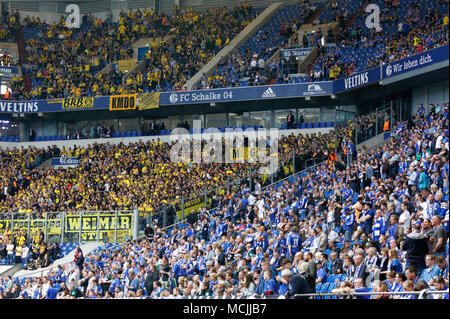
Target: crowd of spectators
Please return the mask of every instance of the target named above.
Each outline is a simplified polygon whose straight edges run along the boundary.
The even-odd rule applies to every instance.
[[[67,28],[63,17],[56,23],[49,24],[37,18],[27,16],[20,27],[24,30],[38,30],[25,40],[26,60],[33,67],[24,69],[24,74],[31,74],[32,90],[26,91],[22,80],[13,85],[12,99],[42,99],[72,96],[93,96],[142,92],[181,90],[188,79],[194,75],[261,12],[244,3],[232,9],[212,8],[204,12],[198,12],[193,9],[175,10],[173,15],[157,14],[151,9],[122,11],[117,22],[113,22],[110,14],[104,21],[89,14],[84,16],[80,29]],[[310,81],[331,80],[428,50],[448,43],[448,16],[441,9],[449,5],[445,1],[433,7],[426,6],[420,2],[412,2],[403,7],[389,1],[382,4],[381,31],[367,31],[364,21],[357,20],[339,41],[335,48],[326,48],[320,44],[319,34],[303,37],[319,47],[319,57],[305,80]],[[293,82],[288,73],[294,73],[296,62],[281,58],[268,61],[277,48],[284,47],[290,35],[295,34],[305,19],[313,14],[317,7],[306,0],[299,4],[304,14],[301,19],[292,17],[292,21],[281,24],[280,37],[287,40],[276,47],[268,46],[255,53],[253,46],[271,42],[272,35],[263,28],[250,40],[254,44],[221,59],[217,69],[212,74],[203,76],[197,87],[204,89],[246,85],[250,86],[266,84],[276,78],[279,84]],[[99,72],[108,64],[117,65],[117,61],[132,58],[133,54],[132,44],[142,37],[153,39],[145,58],[145,67],[142,71],[132,74],[122,81],[125,74],[116,67],[103,73]],[[334,19],[344,25],[353,13],[333,2],[329,8],[325,7],[322,12],[332,12],[325,17]],[[17,14],[8,14],[2,17],[0,36],[7,37],[15,32],[19,26]]]
[[[381,31],[367,29],[365,22],[361,19],[354,23],[346,36],[339,41],[334,48],[326,48],[318,42],[314,43],[319,49],[319,56],[311,70],[307,80],[311,81],[332,80],[350,75],[350,74],[391,62],[441,46],[448,44],[448,29],[449,25],[448,8],[448,2],[436,2],[434,8],[426,7],[430,3],[416,2],[408,2],[401,6],[395,6],[389,1],[382,4],[380,22]]]
[[[21,264],[24,269],[31,270],[42,269],[51,266],[53,262],[61,257],[60,253],[61,249],[56,242],[44,242],[44,232],[40,229],[35,229],[30,235],[29,239],[26,228],[21,230],[15,229],[13,233],[10,228],[6,227],[4,230],[0,231],[0,259],[2,260],[6,259],[6,264]]]
[[[203,13],[188,8],[182,15],[174,17],[170,20],[171,32],[167,33],[171,40],[159,42],[154,41],[150,49],[145,56],[145,70],[127,79],[127,87],[134,92],[181,90],[186,81],[195,74],[256,17],[259,12],[246,3],[245,3],[230,10],[225,8],[211,8]]]
[[[174,10],[174,15],[158,14],[152,9],[121,11],[117,22],[113,22],[111,13],[104,21],[90,14],[84,15],[79,29],[66,27],[64,16],[56,23],[47,23],[36,17],[26,16],[21,24],[25,34],[30,33],[25,41],[26,59],[31,68],[25,68],[24,73],[31,75],[32,91],[26,92],[22,86],[17,84],[13,93],[16,99],[47,99],[71,96],[95,96],[156,91],[177,90],[224,46],[230,42],[255,16],[256,12],[246,2],[231,10],[224,8],[212,8],[203,13],[192,9]],[[152,42],[149,50],[145,56],[145,70],[128,78],[125,84],[121,82],[125,73],[117,68],[118,61],[133,58],[133,44],[141,38],[151,38]],[[109,71],[99,72],[109,64],[115,66]]]
[[[16,12],[11,12],[5,9],[3,9],[0,18],[0,42],[15,42],[18,29],[19,29],[19,14],[16,10]]]
[[[31,32],[37,30],[37,35],[32,34],[25,40],[25,48],[27,55],[27,61],[33,68],[24,71],[31,74],[33,89],[29,92],[21,92],[26,95],[22,98],[41,99],[74,96],[92,96],[118,94],[126,92],[122,82],[123,73],[116,68],[106,73],[98,73],[108,64],[115,63],[119,60],[126,60],[133,57],[133,51],[132,44],[141,37],[149,36],[158,30],[162,32],[168,28],[163,25],[164,15],[155,15],[154,11],[146,9],[142,10],[121,11],[117,22],[112,22],[112,15],[108,15],[104,21],[95,17],[91,14],[84,15],[80,28],[68,28],[63,17],[56,23],[49,24],[37,17],[25,16],[22,27],[26,31]]]
[[[241,86],[240,81],[245,78],[248,86],[261,85],[265,85],[269,79],[277,77],[267,70],[270,70],[269,66],[273,69],[279,63],[283,62],[282,59],[275,60],[269,65],[268,60],[278,49],[285,46],[289,39],[308,18],[313,15],[317,8],[317,5],[308,0],[302,0],[298,3],[290,6],[288,4],[286,11],[292,10],[301,14],[284,17],[284,8],[278,12],[262,27],[248,40],[238,49],[233,52],[228,58],[222,57],[216,70],[211,74],[207,76],[203,75],[198,85],[198,89],[205,89],[229,87]],[[278,24],[280,19],[283,21],[280,26],[279,34],[273,34],[269,31],[272,23]],[[256,46],[259,50],[255,52]]]
[[[410,120],[395,126],[396,133],[390,142],[367,153],[359,153],[350,158],[345,167],[332,162],[325,162],[299,176],[264,189],[257,183],[251,188],[244,184],[228,193],[221,194],[214,209],[209,211],[204,208],[192,215],[188,223],[164,231],[156,225],[148,239],[125,243],[117,247],[108,246],[87,256],[80,268],[70,264],[56,268],[41,279],[24,278],[18,281],[8,278],[1,279],[2,297],[11,296],[11,289],[21,298],[178,298],[198,296],[244,296],[285,295],[289,297],[296,293],[312,293],[327,283],[333,284],[335,293],[420,291],[424,289],[439,290],[448,289],[448,153],[448,103],[439,108],[432,108],[428,114],[422,104]],[[417,293],[402,295],[357,296],[362,299],[417,298]],[[448,294],[431,294],[432,298],[448,298]],[[102,157],[89,150],[91,158]],[[103,154],[107,154],[106,146],[100,146]],[[117,152],[121,147],[109,146]],[[109,158],[115,158],[111,150]]]
[[[136,208],[144,212],[158,211],[166,203],[170,203],[182,197],[194,196],[204,192],[204,188],[224,186],[227,181],[227,177],[236,178],[242,175],[249,164],[235,165],[210,165],[203,163],[182,164],[170,162],[170,150],[174,143],[163,143],[159,141],[138,142],[127,145],[121,144],[113,145],[108,142],[100,144],[95,143],[86,147],[63,148],[59,149],[55,147],[54,152],[56,156],[77,157],[80,162],[77,168],[61,169],[33,169],[37,153],[41,151],[31,147],[27,149],[8,148],[1,151],[2,169],[0,179],[2,193],[0,199],[0,211],[5,212],[34,213],[38,217],[44,212],[100,210],[130,210]],[[184,177],[175,179],[176,175]]]
[[[448,44],[448,2],[442,1],[433,4],[417,2],[408,2],[399,6],[396,1],[376,2],[381,8],[381,31],[369,30],[366,26],[365,20],[358,16],[367,16],[364,10],[367,1],[360,8],[356,3],[354,8],[346,8],[333,1],[330,6],[324,7],[319,17],[322,24],[331,21],[339,22],[336,38],[336,47],[325,47],[322,42],[322,30],[312,34],[305,33],[296,47],[319,47],[319,56],[307,75],[302,81],[318,81],[333,80],[386,63],[391,62],[447,44]],[[243,86],[265,85],[272,79],[276,79],[277,83],[293,83],[294,79],[289,74],[298,74],[298,62],[295,58],[290,56],[274,58],[268,63],[268,58],[274,54],[277,48],[290,47],[289,43],[285,41],[277,47],[271,47],[258,53],[249,49],[244,52],[237,50],[230,56],[221,60],[216,71],[209,76],[203,75],[198,87],[203,89],[233,86]],[[300,20],[289,23],[283,24],[280,31],[280,38],[289,37],[301,26]],[[255,34],[253,42],[263,43],[271,36],[261,29]],[[354,15],[359,17],[353,23]],[[305,8],[315,7],[310,4]],[[352,26],[347,29],[348,22]],[[324,11],[329,14],[323,16]]]
[[[101,210],[128,210],[136,208],[144,212],[158,212],[164,204],[204,193],[204,188],[215,188],[225,186],[229,179],[246,177],[246,171],[253,165],[255,173],[261,163],[251,163],[215,164],[199,163],[181,164],[171,162],[170,155],[174,142],[161,142],[158,138],[156,141],[136,142],[128,144],[93,143],[86,147],[60,148],[55,146],[45,149],[33,147],[0,149],[0,190],[0,212],[36,213],[36,217],[41,212]],[[353,135],[354,125],[350,124],[339,127],[326,134],[319,133],[282,135],[278,140],[278,155],[279,169],[277,175],[283,177],[291,174],[294,169],[293,153],[295,150],[295,171],[304,170],[306,161],[312,158],[321,161],[327,159],[333,151],[342,152],[342,140]],[[37,170],[36,167],[50,158],[61,156],[79,159],[79,166],[75,168]],[[108,126],[91,127],[90,138],[106,137],[108,133]],[[226,154],[226,149],[231,141],[222,139],[222,154]],[[264,174],[259,180],[264,184],[268,182],[268,175]],[[186,176],[182,179],[171,180],[174,176]],[[248,146],[248,140],[244,140],[242,145]],[[206,140],[202,140],[204,149]],[[152,129],[144,126],[143,129]]]

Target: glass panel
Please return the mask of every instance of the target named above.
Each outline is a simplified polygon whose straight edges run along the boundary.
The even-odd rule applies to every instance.
[[[256,111],[250,113],[254,121],[255,121],[254,124],[255,125],[259,126],[260,125],[265,128],[270,128],[271,112],[272,111]]]
[[[167,118],[163,118],[161,119],[156,121],[156,124],[157,122],[160,126],[163,122],[166,130],[167,130],[176,128],[179,121],[179,117],[175,116],[170,116]]]
[[[334,122],[335,116],[335,110],[330,108],[321,108],[320,111],[320,122],[327,122],[331,121]]]
[[[261,124],[263,117],[257,115],[261,112],[259,112],[245,112],[241,115],[234,113],[229,113],[229,125],[232,127],[243,127],[248,126],[263,125]],[[270,116],[269,114],[269,118],[270,120]]]
[[[299,117],[303,116],[303,122],[307,122],[305,123],[312,122],[310,123],[320,122],[320,108],[304,108],[298,110],[298,115]]]
[[[0,117],[0,137],[3,136],[19,136],[20,134],[18,122],[11,121],[6,119],[1,119]]]
[[[76,131],[76,125],[75,123],[71,123],[59,121],[58,124],[58,135],[65,135],[70,134]],[[88,134],[86,135],[82,135],[84,136],[88,136]]]
[[[345,121],[345,112],[341,111],[342,110],[337,110],[336,117],[336,126],[343,124]]]
[[[106,127],[110,128],[112,132],[118,131],[118,122],[114,118],[110,120],[99,120],[81,121],[77,122],[76,128],[80,133],[80,137],[89,138],[99,138],[102,133],[102,127]],[[73,133],[69,129],[67,133]]]
[[[205,115],[206,119],[206,127],[209,128],[218,128],[227,126],[227,122],[226,113],[219,113],[215,114],[207,114]]]
[[[131,118],[127,119],[119,119],[119,129],[118,127],[119,132],[134,131],[138,131],[139,129],[139,122],[138,118]]]
[[[283,110],[276,110],[275,113],[275,127],[277,128],[281,128],[282,126],[287,124],[287,117],[289,113],[291,110],[295,118],[296,116],[296,109],[285,109]],[[296,123],[298,119],[296,117],[295,119]]]

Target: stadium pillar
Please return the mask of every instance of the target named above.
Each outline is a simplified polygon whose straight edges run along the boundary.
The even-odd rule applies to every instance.
[[[184,205],[185,207],[184,199],[184,195],[182,195],[181,202],[181,221],[185,220],[184,219]]]
[[[135,208],[133,212],[133,240],[136,240],[138,237],[138,233],[139,217],[139,213],[138,209]]]
[[[14,213],[11,213],[11,233],[15,232],[14,231]]]
[[[335,124],[334,125],[335,131],[334,129],[335,133],[335,144],[334,142],[335,148],[335,154],[339,153],[337,151],[338,138],[337,131],[336,126],[337,128],[337,106],[335,107],[334,122]]]
[[[82,227],[82,212],[80,212],[79,215],[79,238],[78,243],[81,243]]]
[[[48,240],[48,232],[47,230],[48,226],[47,228],[48,222],[48,213],[45,214],[44,229],[44,242],[47,242]]]
[[[64,226],[65,216],[65,212],[62,212],[61,219],[61,243],[64,242]]]
[[[27,238],[31,238],[30,235],[30,231],[31,217],[31,213],[27,213],[28,217],[27,233]]]
[[[164,204],[163,213],[163,227],[164,229],[167,225],[167,204]]]
[[[98,211],[97,214],[97,243],[99,242],[100,232],[99,226],[100,222],[100,211]]]
[[[295,155],[296,151],[296,143],[294,140],[293,153],[292,157],[293,159],[293,168],[292,175],[295,175],[295,157],[296,153]]]
[[[117,243],[117,228],[118,218],[118,214],[116,210],[115,213],[115,221],[114,236],[114,242]]]

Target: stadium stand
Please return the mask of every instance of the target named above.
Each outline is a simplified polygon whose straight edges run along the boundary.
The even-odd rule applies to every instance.
[[[172,16],[149,9],[121,11],[116,22],[109,16],[104,20],[85,14],[80,29],[66,29],[64,17],[52,24],[28,15],[20,25],[18,13],[5,12],[0,19],[0,41],[24,41],[27,63],[34,66],[21,68],[30,83],[16,81],[10,101],[0,101],[2,120],[9,135],[0,137],[0,264],[22,270],[12,275],[0,275],[0,299],[159,299],[286,298],[319,299],[448,299],[449,273],[449,119],[448,86],[448,56],[436,54],[438,62],[428,69],[420,67],[386,79],[381,76],[367,84],[321,94],[322,84],[309,83],[301,94],[275,96],[261,90],[260,99],[196,103],[181,104],[181,92],[168,92],[170,104],[149,103],[145,109],[112,110],[109,103],[105,109],[21,113],[20,101],[78,96],[106,96],[115,94],[177,91],[263,10],[244,3],[233,8],[181,9],[175,5]],[[373,0],[382,10],[381,33],[365,28],[365,0],[315,2],[287,3],[210,75],[203,77],[198,87],[203,89],[332,80],[448,44],[448,0],[411,1],[403,0]],[[187,120],[217,116],[221,134],[226,128],[259,129],[263,125],[230,125],[229,113],[244,118],[246,113],[270,117],[269,126],[280,126],[280,133],[261,139],[267,147],[253,149],[255,153],[266,152],[276,141],[277,172],[261,174],[262,163],[249,161],[251,147],[248,135],[237,136],[244,146],[243,161],[212,163],[201,162],[212,154],[203,136],[198,150],[189,148],[188,157],[198,155],[202,160],[180,163],[173,161],[175,141],[165,142],[174,129],[147,125],[168,117],[191,134],[206,132],[206,126],[198,132],[189,127]],[[325,46],[320,43],[320,31],[305,38],[320,53],[305,77],[291,78],[282,58],[269,60],[278,49],[291,47],[291,38],[302,24],[339,21],[338,43]],[[135,55],[133,43],[142,38],[154,39],[144,59],[145,69],[126,79],[117,62]],[[289,120],[293,109],[297,115],[326,111],[313,121]],[[131,120],[116,132],[105,120]],[[223,135],[216,145],[226,150],[232,140]],[[17,143],[29,131],[34,143]],[[306,133],[308,129],[331,128],[327,133]],[[100,246],[88,253],[84,241]],[[23,271],[44,272],[37,276],[22,275]],[[107,138],[134,138],[129,143]],[[76,165],[61,166],[68,160],[76,159]],[[41,134],[34,138],[33,128],[39,127]],[[181,145],[192,143],[188,134]],[[45,165],[57,158],[60,165]],[[81,126],[84,133],[71,130]]]
[[[308,79],[309,81],[330,80],[346,76],[386,63],[394,61],[444,45],[448,43],[448,2],[433,1],[429,2],[395,1],[374,1],[383,13],[380,25],[382,30],[378,32],[365,28],[365,19],[363,15],[359,15],[351,25],[348,35],[333,47],[323,47],[318,44],[321,53],[315,64],[311,69]]]
[[[287,293],[286,282],[293,274],[301,274],[312,288],[310,291],[325,292],[409,291],[423,286],[442,291],[448,284],[448,162],[448,103],[438,110],[433,109],[427,114],[420,107],[413,118],[396,127],[398,134],[387,144],[368,153],[349,156],[346,167],[322,164],[270,187],[253,191],[244,185],[236,192],[221,195],[217,207],[209,211],[203,208],[192,216],[196,218],[165,230],[156,226],[153,240],[144,239],[115,246],[108,244],[85,257],[80,271],[71,265],[60,266],[42,279],[18,278],[2,278],[3,297],[32,298],[175,298],[201,296],[248,296]],[[361,280],[376,274],[381,279],[365,287]],[[12,235],[6,231],[2,238],[25,240],[18,234]],[[0,252],[8,258],[8,242],[0,245]],[[417,245],[410,242],[422,240],[424,251],[418,251]],[[392,298],[416,298],[414,294],[396,296]],[[103,158],[91,149],[91,158]],[[351,143],[343,145],[352,153]],[[99,154],[106,145],[97,145]],[[448,298],[448,294],[433,296]],[[434,234],[435,240],[430,241],[430,234]]]
[[[295,31],[293,31],[293,25],[297,28],[313,15],[317,8],[314,4],[302,3],[298,4],[288,4],[283,7],[273,16],[258,30],[254,36],[250,38],[243,44],[227,59],[222,59],[216,71],[209,76],[203,76],[199,84],[199,88],[217,88],[233,86],[262,85],[269,79],[268,75],[264,73],[266,63],[279,47],[285,46],[289,38]],[[249,80],[243,80],[243,78],[251,78],[250,83]]]
[[[169,16],[162,13],[156,15],[153,9],[121,11],[118,22],[113,22],[109,17],[105,21],[86,14],[79,29],[67,28],[62,17],[58,23],[49,24],[37,18],[27,16],[22,23],[27,55],[27,62],[34,67],[28,71],[32,76],[32,89],[30,93],[18,88],[12,93],[16,99],[45,99],[72,96],[95,96],[141,92],[176,90],[180,89],[186,80],[206,63],[262,10],[253,8],[243,5],[230,10],[224,8],[209,9],[205,12],[198,12],[190,8]],[[153,39],[151,46],[151,53],[146,54],[146,67],[144,71],[128,78],[126,83],[122,83],[123,72],[118,69],[117,64],[118,60],[126,60],[133,57],[133,43],[143,37]],[[110,63],[114,66],[109,73],[99,72]]]

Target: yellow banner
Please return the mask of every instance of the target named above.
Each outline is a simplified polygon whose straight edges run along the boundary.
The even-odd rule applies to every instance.
[[[28,230],[28,220],[14,220],[13,225],[11,225],[11,220],[0,220],[0,231],[2,231],[9,227],[10,230],[15,229],[13,230],[19,229],[21,232],[23,229]],[[57,235],[61,234],[61,219],[47,219],[47,235]],[[44,231],[45,227],[45,219],[36,219],[34,220],[30,220],[30,233],[34,233],[35,231],[40,229]]]
[[[62,100],[62,109],[89,109],[94,107],[94,98],[92,97],[70,97]]]
[[[110,96],[110,100],[109,109],[110,111],[123,110],[132,110],[136,109],[137,99],[137,94],[129,94],[127,95],[114,95]]]
[[[81,232],[97,232],[97,224],[100,231],[113,231],[117,228],[117,230],[132,230],[132,214],[120,214],[117,216],[117,227],[116,225],[116,218],[115,214],[108,214],[104,215],[100,215],[99,222],[97,215],[83,215],[81,219]],[[79,232],[80,228],[80,216],[65,216],[65,232]]]
[[[137,63],[137,59],[128,59],[124,60],[118,60],[117,66],[118,64],[118,69],[122,72],[126,72],[130,71],[135,67]]]
[[[185,217],[189,214],[205,206],[204,203],[204,199],[199,198],[197,199],[185,202],[184,214],[184,218]],[[207,208],[211,208],[212,198],[207,198]],[[177,213],[178,218],[181,220],[182,214],[182,210],[178,210]]]
[[[118,242],[118,243],[127,241],[131,239],[132,239],[132,230],[118,230],[117,233],[117,238],[115,237],[114,232],[115,231],[99,231],[98,233],[99,237],[97,240],[97,231],[88,232],[86,231],[81,233],[81,241],[84,242],[88,242],[92,241],[96,242],[99,241],[112,243],[114,242]]]
[[[140,111],[150,109],[159,108],[160,95],[159,91],[155,93],[143,93],[139,94],[139,98],[138,102]]]
[[[258,148],[256,147],[241,147],[237,148],[230,148],[230,159],[237,160],[247,160],[251,159],[256,160],[258,159]]]

